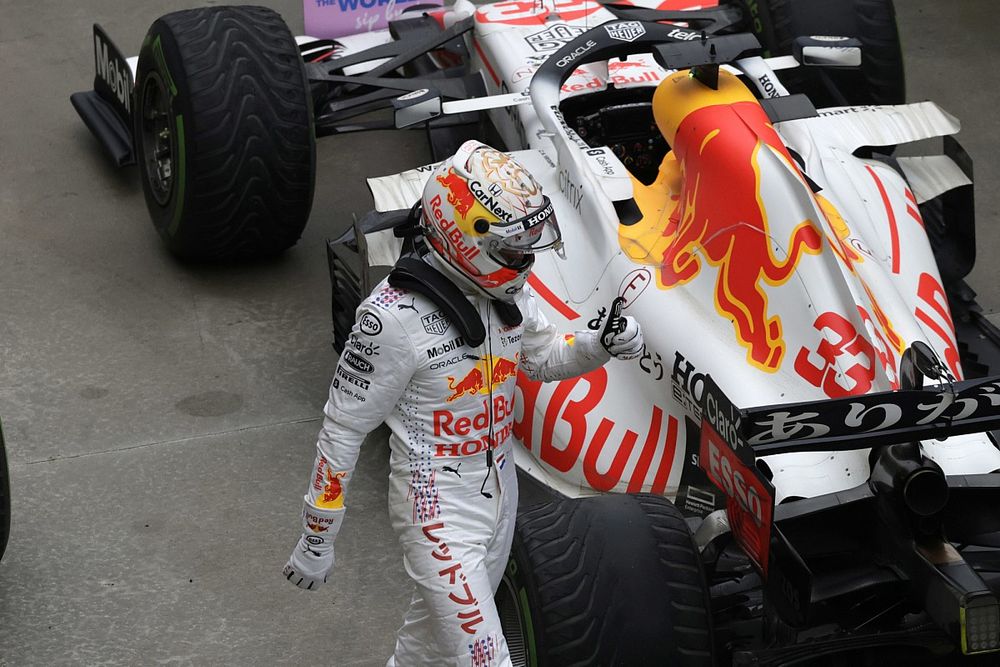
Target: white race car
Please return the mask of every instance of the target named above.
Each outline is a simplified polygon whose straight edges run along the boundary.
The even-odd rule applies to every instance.
[[[975,261],[970,161],[954,139],[958,121],[931,102],[900,105],[903,86],[891,1],[728,3],[663,2],[646,7],[543,0],[403,14],[387,34],[295,42],[268,10],[217,8],[171,14],[154,24],[140,54],[134,89],[125,62],[99,31],[97,92],[77,94],[76,108],[120,162],[138,160],[154,222],[172,250],[187,257],[227,257],[280,251],[296,241],[308,212],[313,176],[312,136],[390,126],[427,128],[435,155],[443,157],[490,120],[486,139],[513,151],[554,201],[567,256],[539,255],[530,283],[562,329],[602,328],[618,307],[641,321],[647,346],[639,361],[610,364],[579,379],[541,386],[518,376],[519,398],[511,426],[520,470],[564,499],[524,512],[499,602],[515,664],[670,665],[843,663],[885,656],[904,661],[1000,650],[1000,513],[1000,451],[990,430],[1000,426],[1000,378],[985,376],[996,363],[1000,333],[984,320],[964,279]],[[432,168],[423,167],[368,180],[377,208],[330,245],[336,347],[342,350],[359,301],[406,246],[408,214]],[[894,146],[944,136],[944,155],[893,158]],[[207,38],[217,24],[235,32],[231,56]],[[392,108],[392,120],[351,119],[378,108]]]

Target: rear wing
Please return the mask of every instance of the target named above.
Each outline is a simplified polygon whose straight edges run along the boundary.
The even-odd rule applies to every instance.
[[[991,431],[1000,427],[1000,376],[925,386],[921,388],[868,394],[834,399],[747,408],[737,408],[712,379],[707,375],[701,403],[702,414],[699,464],[709,477],[727,496],[727,512],[733,534],[766,578],[768,573],[770,550],[776,531],[773,526],[775,491],[767,476],[756,465],[757,457],[791,452],[844,450],[882,447],[970,433]]]
[[[929,386],[918,389],[876,393],[831,400],[758,407],[743,410],[739,438],[758,456],[797,451],[858,449],[993,430],[1000,427],[1000,376],[989,377]]]
[[[702,406],[700,465],[727,496],[726,511],[732,536],[758,568],[769,602],[783,619],[795,626],[833,620],[854,594],[871,594],[873,580],[921,608],[967,654],[1000,651],[1000,601],[988,578],[951,543],[989,549],[1000,548],[1000,519],[995,510],[1000,498],[1000,474],[947,475],[920,452],[919,441],[1000,428],[1000,375],[992,377],[835,399],[742,409],[736,407],[710,378],[706,377]],[[774,507],[775,489],[755,462],[758,456],[788,452],[874,448],[870,478],[854,488]],[[878,557],[857,577],[838,580],[812,568],[809,543],[824,533],[824,526],[858,527]]]

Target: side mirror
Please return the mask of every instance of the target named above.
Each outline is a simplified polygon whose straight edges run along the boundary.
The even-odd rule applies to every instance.
[[[862,65],[862,44],[858,39],[839,36],[802,36],[795,39],[793,55],[802,66],[817,66],[837,68],[856,68]]]
[[[904,390],[923,388],[923,378],[928,378],[934,380],[949,380],[951,375],[932,349],[925,343],[921,341],[915,341],[903,353],[899,369],[900,381],[900,388]]]
[[[442,103],[439,91],[431,89],[421,89],[393,99],[394,123],[396,128],[401,129],[420,124],[442,115]]]

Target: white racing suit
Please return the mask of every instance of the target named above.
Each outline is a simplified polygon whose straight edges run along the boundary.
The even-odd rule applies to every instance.
[[[404,567],[416,587],[388,665],[400,667],[457,665],[481,667],[511,664],[493,597],[502,577],[511,545],[517,506],[517,482],[512,450],[513,401],[516,372],[541,381],[564,379],[591,371],[610,359],[594,331],[561,336],[538,310],[531,290],[527,287],[516,297],[524,322],[515,326],[504,325],[487,297],[468,295],[487,328],[485,343],[471,348],[441,310],[423,295],[394,288],[384,282],[359,306],[356,323],[337,366],[317,447],[316,469],[305,499],[303,540],[335,537],[341,523],[360,446],[368,433],[385,420],[391,430],[389,516],[404,553]],[[488,469],[486,451],[493,442],[493,466]]]

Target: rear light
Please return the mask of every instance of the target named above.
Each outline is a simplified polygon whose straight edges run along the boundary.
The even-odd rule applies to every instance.
[[[961,641],[962,653],[971,654],[990,652],[1000,650],[1000,607],[992,596],[980,596],[967,601],[960,608]]]

